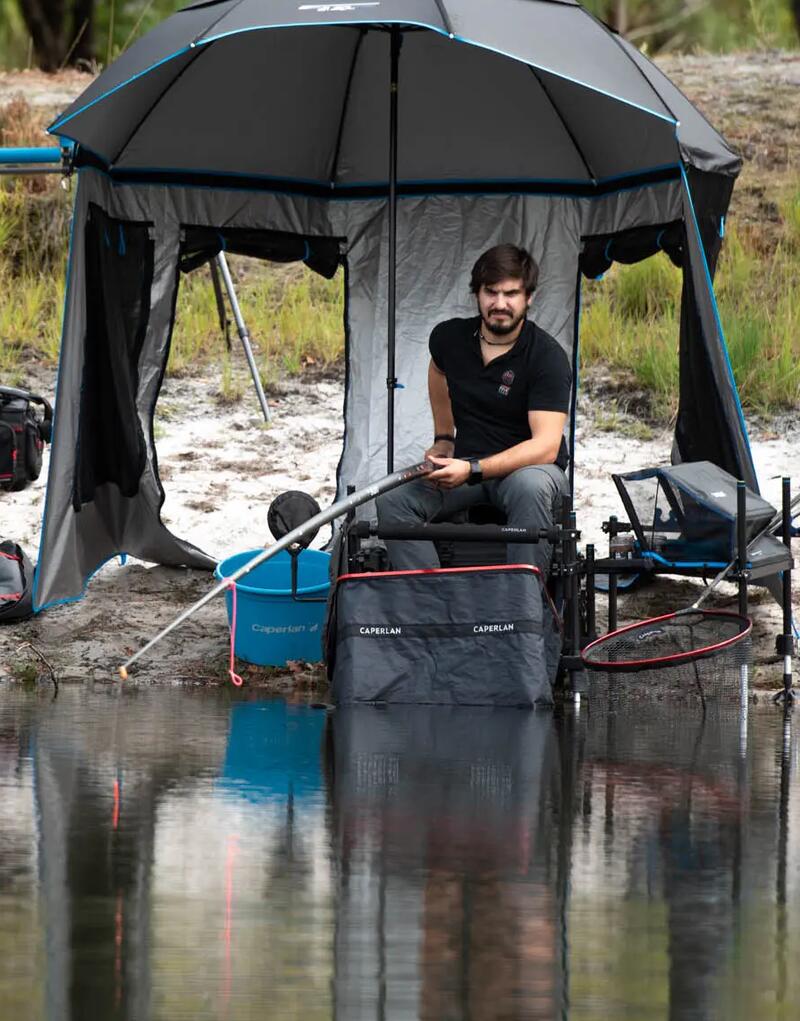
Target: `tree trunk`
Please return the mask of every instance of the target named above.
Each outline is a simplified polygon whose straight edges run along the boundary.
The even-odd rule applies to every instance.
[[[615,15],[614,22],[617,32],[621,35],[625,35],[628,28],[628,17],[627,0],[615,0]]]
[[[795,22],[798,34],[800,37],[800,0],[791,0],[791,7]]]
[[[92,32],[94,7],[94,0],[19,0],[19,7],[32,40],[37,64],[44,71],[57,71],[68,57],[71,63],[78,59],[90,60],[94,57]]]
[[[70,46],[77,40],[68,62],[73,64],[80,60],[91,62],[97,57],[94,51],[94,18],[95,0],[73,0],[72,35]]]

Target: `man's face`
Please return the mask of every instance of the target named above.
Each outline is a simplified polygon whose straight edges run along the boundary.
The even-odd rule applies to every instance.
[[[485,327],[495,335],[503,336],[511,333],[521,324],[532,301],[532,295],[526,295],[521,279],[508,278],[491,285],[482,285],[477,295],[479,311]]]

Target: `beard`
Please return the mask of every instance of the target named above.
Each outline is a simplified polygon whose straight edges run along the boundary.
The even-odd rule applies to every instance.
[[[488,318],[481,313],[482,322],[487,331],[496,336],[505,336],[513,332],[525,318],[527,310],[525,310],[516,316],[508,315],[489,317]]]

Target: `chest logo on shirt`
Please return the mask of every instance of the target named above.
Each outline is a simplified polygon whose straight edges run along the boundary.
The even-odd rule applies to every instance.
[[[504,397],[508,395],[510,391],[510,389],[515,377],[513,370],[506,370],[502,376],[502,383],[498,388],[498,394]]]

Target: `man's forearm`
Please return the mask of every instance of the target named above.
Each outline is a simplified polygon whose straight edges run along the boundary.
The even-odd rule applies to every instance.
[[[479,459],[484,478],[499,478],[504,477],[521,468],[541,464],[551,464],[555,462],[560,448],[560,436],[557,444],[548,439],[534,437],[485,458]]]
[[[429,367],[428,383],[430,403],[434,425],[434,434],[441,434],[454,435],[455,426],[448,386],[445,376],[431,363]]]

